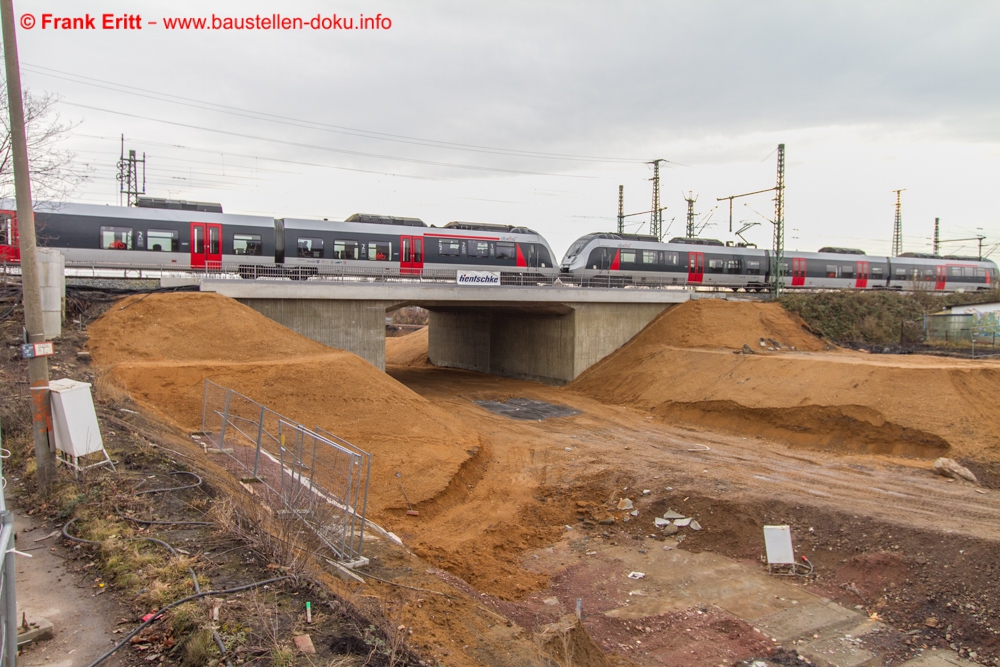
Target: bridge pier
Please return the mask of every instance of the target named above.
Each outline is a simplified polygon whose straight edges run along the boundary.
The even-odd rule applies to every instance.
[[[288,299],[260,298],[237,298],[239,302],[298,333],[330,347],[346,350],[360,356],[380,370],[385,372],[385,319],[387,310],[397,303],[392,301],[370,300]]]
[[[574,379],[586,369],[624,344],[671,304],[660,303],[569,303],[540,306],[466,306],[430,307],[429,357],[431,364],[553,384],[564,384]]]

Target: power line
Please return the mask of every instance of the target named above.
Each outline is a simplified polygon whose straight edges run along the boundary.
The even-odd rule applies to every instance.
[[[432,161],[370,153],[284,140],[206,127],[134,114],[66,101],[66,105],[107,113],[180,127],[248,139],[286,145],[301,148],[365,157],[376,158],[409,163],[488,172],[506,173],[521,175],[533,175],[569,178],[596,179],[594,176],[527,171]]]
[[[363,138],[445,149],[518,157],[590,162],[637,163],[639,159],[554,153],[503,148],[428,139],[341,126],[267,113],[129,86],[125,87],[116,83],[41,66],[26,64],[26,69],[37,74],[121,93],[219,113],[223,113],[263,121]]]

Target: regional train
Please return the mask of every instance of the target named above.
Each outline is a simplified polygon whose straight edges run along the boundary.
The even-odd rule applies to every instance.
[[[718,240],[680,237],[662,243],[652,236],[606,233],[584,235],[571,245],[561,263],[560,272],[586,284],[612,286],[643,285],[671,285],[705,286],[758,292],[767,288],[774,269],[771,252],[751,247],[727,245]],[[859,249],[826,247],[815,253],[788,251],[783,254],[780,269],[784,284],[791,288],[834,289],[927,289],[939,291],[964,291],[994,289],[1000,280],[996,263],[975,257],[905,253],[895,257],[869,256]]]
[[[276,277],[302,280],[321,275],[396,275],[455,280],[458,273],[484,271],[500,275],[502,284],[554,283],[614,287],[675,285],[751,291],[766,290],[774,269],[770,251],[707,239],[677,238],[661,243],[651,236],[608,233],[586,234],[571,245],[559,266],[545,238],[523,226],[452,221],[438,228],[416,218],[355,214],[342,221],[317,220],[224,214],[220,205],[141,197],[136,208],[48,202],[35,206],[36,234],[40,245],[62,251],[67,267],[237,272],[242,278]],[[929,289],[941,292],[994,289],[1000,280],[996,263],[977,258],[908,253],[895,257],[875,257],[850,248],[822,248],[816,254],[788,250],[782,258],[780,270],[787,288]],[[0,262],[19,261],[17,221],[12,201],[0,201]]]
[[[36,233],[40,246],[58,249],[64,254],[67,267],[144,268],[185,271],[228,270],[248,279],[269,276],[303,279],[318,275],[370,275],[379,273],[454,278],[459,271],[488,271],[550,281],[559,273],[550,247],[538,233],[522,226],[459,222],[433,227],[416,218],[355,214],[343,221],[313,220],[224,214],[218,204],[141,199],[138,208],[79,204],[41,204],[35,207]],[[0,260],[15,261],[19,258],[16,214],[9,201],[6,208],[0,208]]]

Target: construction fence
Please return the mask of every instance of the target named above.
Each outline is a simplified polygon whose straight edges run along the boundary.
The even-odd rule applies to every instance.
[[[278,519],[296,523],[313,534],[338,562],[351,567],[365,562],[362,555],[371,455],[321,428],[310,429],[239,393],[205,380],[201,437],[206,440],[206,451],[221,456],[224,467],[260,496]]]

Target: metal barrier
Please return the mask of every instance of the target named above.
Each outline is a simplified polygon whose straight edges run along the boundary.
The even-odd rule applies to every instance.
[[[2,449],[2,437],[0,437],[0,617],[2,617],[0,644],[0,667],[14,667],[16,663],[17,650],[17,632],[18,628],[15,573],[15,551],[13,515],[6,507],[4,492],[6,481],[2,473],[2,459],[9,457],[9,452]]]
[[[210,453],[223,455],[228,469],[240,478],[253,481],[264,500],[275,510],[275,519],[304,524],[337,559],[348,566],[361,565],[369,477],[372,456],[340,438],[319,429],[312,430],[285,417],[239,393],[206,380],[203,403],[202,434],[211,444]]]

